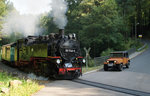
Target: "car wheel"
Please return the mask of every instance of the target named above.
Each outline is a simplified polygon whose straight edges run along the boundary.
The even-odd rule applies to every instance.
[[[129,63],[127,63],[126,66],[126,68],[129,68]]]
[[[128,64],[130,67],[130,61],[129,59]]]
[[[118,71],[122,71],[123,69],[123,64],[118,64]]]
[[[108,71],[108,65],[104,64],[104,71]]]

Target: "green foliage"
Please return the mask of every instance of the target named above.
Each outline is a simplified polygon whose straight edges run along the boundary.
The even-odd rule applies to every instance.
[[[88,67],[92,67],[96,64],[94,64],[94,60],[90,58],[89,60],[88,58]]]
[[[83,11],[86,10],[84,7],[80,10],[84,10],[82,11],[85,12],[81,20],[82,28],[82,30],[79,30],[79,34],[82,46],[86,46],[89,47],[89,45],[92,49],[91,51],[92,55],[91,55],[92,57],[99,56],[99,53],[108,48],[113,48],[117,50],[121,48],[119,47],[122,47],[122,43],[124,39],[124,38],[120,30],[127,31],[126,29],[120,29],[124,26],[122,17],[119,16],[117,9],[117,5],[115,1],[116,0],[111,0],[99,1],[99,3],[100,5],[95,4],[95,2],[89,1],[89,0],[84,2],[87,4],[88,4],[89,11]],[[82,4],[79,6],[85,6],[82,1]],[[118,48],[115,47],[117,46]]]
[[[125,43],[127,44],[124,44],[124,48],[127,50],[129,50],[131,48],[135,48],[136,47],[136,43],[135,45],[136,41],[129,38],[127,43],[126,41]]]
[[[0,88],[4,88],[2,87],[7,88],[11,89],[10,90],[8,94],[4,94],[0,93],[1,96],[30,96],[34,93],[41,89],[42,87],[43,89],[43,86],[39,86],[38,83],[34,82],[35,81],[27,82],[26,80],[22,79],[22,80],[18,78],[14,77],[11,76],[6,73],[0,73]],[[18,80],[22,81],[22,84],[18,86],[14,87],[10,87],[9,85],[9,81],[11,81],[12,80]]]
[[[23,37],[23,35],[16,32],[17,33],[11,33],[10,35],[2,34],[2,31],[3,25],[5,22],[5,17],[9,12],[14,10],[15,12],[15,8],[14,8],[12,3],[7,0],[0,0],[0,46],[4,44],[5,44],[16,41],[18,39],[21,37]]]
[[[7,11],[6,12],[6,7],[5,0],[0,0],[0,31],[2,28],[3,21],[2,20],[5,15]]]
[[[44,31],[40,34],[47,35],[50,33],[54,33],[58,31],[57,30],[56,26],[53,22],[53,18],[50,17],[49,14],[45,14],[44,16],[41,16],[39,27],[41,27],[43,30]]]
[[[25,36],[23,34],[16,32],[14,32],[2,38],[2,40],[0,42],[0,46],[1,46],[5,44],[9,44],[10,43],[15,42],[19,39],[23,38]]]
[[[6,6],[5,1],[7,0],[0,0],[0,17],[3,17],[6,13]]]
[[[137,50],[138,49],[144,45],[141,41],[140,39],[139,39],[134,42],[134,46]]]
[[[112,52],[115,50],[109,48],[108,49],[103,51],[100,56],[107,56]]]
[[[86,73],[86,72],[95,70],[99,70],[103,69],[103,64],[99,66],[88,67],[88,69],[85,67],[82,68],[82,73]]]

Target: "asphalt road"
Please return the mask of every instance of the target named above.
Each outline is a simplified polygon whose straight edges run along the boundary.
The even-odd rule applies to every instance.
[[[115,71],[107,71],[107,72],[102,70],[97,72],[90,73],[82,76],[80,79],[89,81],[94,82],[96,82],[100,84],[104,84],[111,85],[107,87],[115,86],[114,87],[114,88],[117,87],[121,89],[122,88],[130,89],[139,91],[146,92],[150,93],[150,61],[149,63],[150,57],[150,43],[148,43],[149,47],[148,50],[137,56],[131,60],[131,64],[129,69],[125,69],[121,72]],[[106,96],[130,96],[130,94],[126,94],[121,92],[107,89],[99,88],[88,85],[70,81],[63,80],[61,81],[55,81],[52,83],[47,84],[45,88],[42,89],[42,90],[32,96],[61,96],[59,95],[66,96]]]
[[[127,96],[126,94],[118,92],[107,90],[100,88],[95,87],[83,84],[77,83],[71,81],[63,80],[58,80],[56,81],[55,81],[52,83],[47,84],[46,87],[41,90],[35,94],[31,95],[34,96]],[[128,96],[132,96],[130,95],[129,95]]]
[[[149,46],[148,50],[145,51],[141,54],[137,56],[131,60],[131,65],[129,69],[128,69],[124,71],[134,72],[141,73],[150,74],[150,42],[147,41],[148,46]]]

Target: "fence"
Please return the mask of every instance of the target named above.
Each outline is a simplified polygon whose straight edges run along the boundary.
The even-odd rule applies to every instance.
[[[145,42],[144,46],[140,47],[142,48],[137,49],[137,51],[140,51],[145,48],[147,44]]]
[[[103,64],[105,60],[106,61],[109,57],[110,56],[103,56],[101,57],[95,57],[94,60],[94,64],[95,66],[99,66]]]
[[[132,53],[136,52],[136,48],[132,48],[132,49],[127,50],[129,55],[133,54]]]

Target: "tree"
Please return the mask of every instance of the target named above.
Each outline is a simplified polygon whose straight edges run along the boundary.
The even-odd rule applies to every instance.
[[[6,3],[5,5],[6,0],[0,0],[0,31],[2,29],[3,19],[4,15],[5,17],[6,11]]]
[[[45,14],[44,16],[41,16],[39,27],[43,29],[42,31],[43,32],[39,34],[49,35],[47,34],[52,33],[54,33],[58,31],[57,29],[56,31],[57,27],[54,23],[53,20],[54,19],[50,17],[49,14]]]
[[[81,41],[82,46],[91,47],[91,49],[92,57],[99,56],[100,52],[109,48],[115,49],[118,50],[124,50],[122,45],[123,41],[123,37],[121,33],[121,29],[124,24],[123,25],[123,20],[119,15],[117,9],[117,5],[115,1],[116,0],[112,0],[98,1],[95,3],[95,0],[91,1],[87,0],[88,1],[82,2],[81,6],[82,10],[83,8],[82,13],[83,11],[81,19],[82,18],[81,22],[82,26],[82,30],[80,30],[80,38],[82,42]],[[88,8],[88,9],[85,8],[89,7]],[[84,3],[86,4],[83,4]],[[88,4],[90,5],[87,5]],[[87,7],[84,7],[85,6]],[[117,46],[119,47],[116,47]]]

